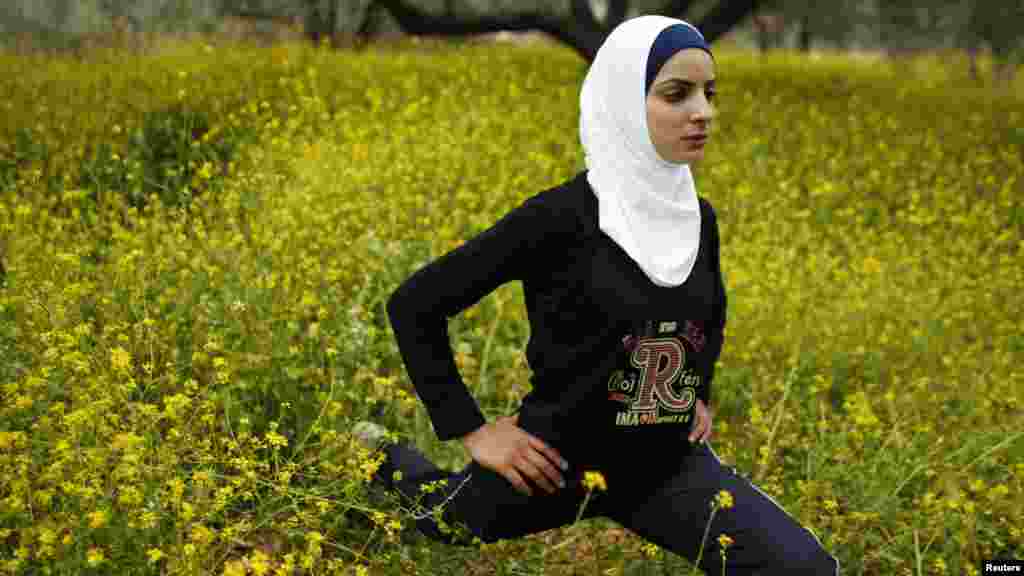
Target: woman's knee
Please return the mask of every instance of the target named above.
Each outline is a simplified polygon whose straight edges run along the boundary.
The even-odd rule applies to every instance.
[[[830,554],[826,550],[812,533],[808,530],[807,539],[801,551],[789,554],[784,573],[803,576],[839,576],[839,565],[837,560]]]

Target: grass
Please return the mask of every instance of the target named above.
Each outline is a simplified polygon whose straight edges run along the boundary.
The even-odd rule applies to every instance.
[[[424,51],[415,43],[366,52],[317,50],[303,45],[208,45],[195,40],[153,54],[80,58],[0,56],[0,254],[8,274],[0,294],[0,572],[39,573],[640,574],[679,573],[690,565],[601,519],[469,550],[433,544],[410,533],[404,511],[368,496],[365,482],[378,464],[347,435],[351,424],[372,414],[448,468],[468,463],[461,445],[438,442],[405,372],[382,304],[411,272],[486,228],[523,199],[572,176],[584,165],[577,137],[578,89],[586,68],[569,50],[550,46],[463,45]],[[967,67],[947,67],[937,55],[894,63],[833,55],[757,54],[721,50],[716,139],[694,177],[717,210],[730,309],[726,340],[715,383],[715,449],[820,536],[848,574],[976,574],[984,559],[1024,554],[1024,443],[1021,439],[1022,290],[1024,90],[998,92],[966,83]],[[523,350],[529,332],[520,285],[503,286],[449,323],[456,364],[488,418],[508,414],[530,386]]]

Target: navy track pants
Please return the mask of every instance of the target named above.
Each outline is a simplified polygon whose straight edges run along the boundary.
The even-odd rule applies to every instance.
[[[608,491],[594,491],[581,518],[608,517],[646,540],[695,562],[711,510],[710,503],[721,489],[733,494],[734,507],[717,511],[712,522],[699,567],[709,574],[720,575],[722,567],[717,536],[724,533],[735,541],[726,551],[726,574],[732,576],[777,575],[800,576],[839,576],[839,561],[824,550],[818,538],[747,479],[722,463],[707,442],[699,444],[683,461],[682,468],[658,488],[642,491],[618,489],[609,481]],[[401,442],[383,448],[387,456],[374,481],[401,495],[412,511],[419,531],[432,539],[458,545],[469,545],[474,535],[484,542],[515,538],[573,523],[587,491],[582,484],[583,471],[572,466],[564,474],[567,486],[552,494],[534,486],[532,497],[518,492],[506,478],[474,461],[457,473],[440,469],[413,447]],[[445,485],[427,494],[419,488],[438,480],[447,480]],[[445,525],[467,527],[472,536],[447,531]],[[401,470],[401,479],[392,482],[392,472]]]

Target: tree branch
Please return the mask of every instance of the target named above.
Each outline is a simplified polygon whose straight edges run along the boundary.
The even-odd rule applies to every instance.
[[[612,29],[625,20],[628,8],[628,2],[625,0],[609,0],[607,22],[608,30]]]
[[[575,21],[586,27],[600,28],[601,26],[594,14],[589,0],[573,0],[570,4],[570,18]]]
[[[758,0],[721,0],[701,21],[697,26],[704,36],[708,44],[712,44],[757,9]]]
[[[625,19],[628,7],[628,0],[609,0],[607,26],[598,22],[591,8],[589,0],[572,0],[570,4],[571,13],[568,18],[539,13],[460,15],[455,13],[453,2],[445,0],[445,15],[436,15],[428,13],[408,0],[375,0],[376,4],[388,10],[406,34],[447,36],[476,35],[504,31],[521,31],[536,30],[546,33],[575,50],[586,62],[591,62],[610,31]],[[757,0],[720,0],[711,11],[697,26],[710,44],[757,8]],[[692,0],[669,0],[658,13],[681,18],[692,5]]]
[[[464,16],[457,15],[437,16],[428,13],[404,0],[377,0],[378,4],[388,10],[405,33],[415,35],[439,35],[443,36],[476,35],[504,31],[522,31],[537,30],[548,34],[573,48],[584,59],[591,61],[601,41],[591,50],[595,36],[603,40],[604,30],[596,23],[588,4],[582,19],[566,22],[548,15],[538,13]],[[576,4],[585,0],[574,0],[574,11],[578,8]]]
[[[692,4],[692,0],[667,0],[664,5],[657,13],[670,17],[681,19],[685,19],[686,14]],[[721,0],[724,2],[727,0]]]

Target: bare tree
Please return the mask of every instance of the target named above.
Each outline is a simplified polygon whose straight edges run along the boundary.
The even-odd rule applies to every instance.
[[[966,35],[971,63],[971,76],[977,80],[978,74],[976,60],[978,47],[982,43],[988,43],[996,63],[994,72],[997,84],[1001,84],[1007,87],[1012,84],[1016,66],[1014,58],[1024,47],[1020,30],[1024,27],[1024,0],[1003,0],[995,3],[975,2],[971,8],[966,27]]]
[[[589,0],[572,0],[568,16],[538,11],[514,13],[474,14],[457,11],[452,0],[445,1],[445,13],[431,14],[410,0],[374,0],[371,4],[386,9],[406,34],[415,35],[458,36],[486,34],[501,31],[523,31],[534,30],[546,33],[575,50],[585,61],[592,61],[602,43],[611,30],[625,20],[629,7],[628,0],[608,0],[608,10],[603,22],[596,17]],[[704,35],[708,42],[712,43],[750,15],[756,8],[758,0],[719,0],[696,25]],[[694,2],[690,0],[666,0],[661,8],[651,13],[682,17]]]
[[[754,18],[754,25],[757,31],[757,38],[759,50],[765,52],[773,48],[778,48],[782,42],[782,37],[785,27],[785,15],[777,13],[758,13]]]

